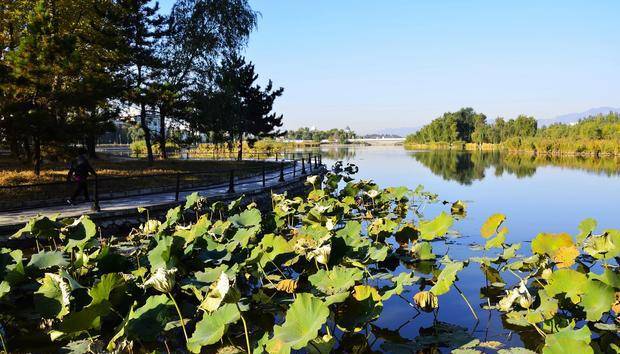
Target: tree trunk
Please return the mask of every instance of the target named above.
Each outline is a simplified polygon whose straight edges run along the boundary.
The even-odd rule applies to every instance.
[[[86,147],[88,155],[90,158],[97,159],[98,157],[96,153],[96,137],[91,134],[89,134],[86,139]]]
[[[160,107],[160,118],[159,116],[160,122],[159,137],[160,155],[162,159],[167,159],[166,144],[166,136],[165,117],[165,113],[164,109]]]
[[[31,161],[32,159],[32,150],[31,152],[29,137],[25,136],[23,142],[23,147],[25,155],[25,160],[27,161]]]
[[[36,176],[40,176],[41,166],[41,148],[40,141],[38,137],[35,137],[34,142],[34,172]]]
[[[153,163],[154,159],[153,157],[153,153],[151,144],[151,140],[150,129],[149,129],[146,117],[146,110],[145,103],[141,101],[141,106],[140,119],[141,127],[144,133],[145,144],[147,151],[147,158],[149,163]]]
[[[243,158],[243,132],[239,133],[239,144],[237,160],[241,161]]]

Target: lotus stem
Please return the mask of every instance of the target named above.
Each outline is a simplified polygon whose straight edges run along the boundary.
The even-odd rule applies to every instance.
[[[186,329],[184,320],[179,307],[176,301],[173,296],[169,293],[167,294],[172,301],[174,305],[176,310],[179,317],[186,343],[189,341]]]
[[[473,308],[468,300],[464,294],[456,285],[455,283],[454,285],[453,283],[454,287],[460,295],[464,300],[469,308],[472,314],[476,321],[479,321],[479,319]]]
[[[4,338],[2,334],[2,328],[0,328],[0,342],[2,345],[3,353],[8,354],[8,352]]]
[[[245,341],[246,339],[247,353],[250,354],[251,352],[251,347],[250,343],[249,334],[246,321],[238,304],[236,304],[237,308],[239,311],[242,322],[244,329]]]

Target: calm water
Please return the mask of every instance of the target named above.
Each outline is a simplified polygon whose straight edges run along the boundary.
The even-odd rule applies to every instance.
[[[465,200],[468,206],[466,219],[456,223],[454,227],[462,236],[449,246],[451,258],[461,260],[478,253],[468,248],[473,242],[483,243],[479,233],[480,226],[491,214],[499,212],[508,216],[505,225],[509,228],[508,243],[522,242],[522,254],[530,251],[529,241],[540,232],[568,232],[574,235],[581,220],[591,216],[599,222],[599,229],[620,227],[620,221],[617,203],[620,198],[620,165],[618,159],[581,159],[571,158],[537,159],[527,156],[502,156],[497,153],[478,153],[435,151],[406,151],[401,147],[354,147],[346,148],[321,149],[327,162],[338,160],[354,163],[360,167],[358,178],[370,178],[382,186],[405,186],[413,188],[421,184],[429,191],[439,194],[441,199],[450,201]],[[479,322],[474,320],[465,303],[454,290],[440,298],[440,310],[436,320],[464,327],[456,331],[462,336],[476,337],[482,340],[496,340],[514,346],[526,346],[534,350],[541,340],[531,331],[515,331],[503,324],[499,313],[480,308],[487,301],[480,296],[485,279],[477,263],[471,263],[459,276],[458,285],[473,305],[480,318]],[[393,297],[385,305],[382,316],[375,324],[378,328],[370,334],[372,348],[386,352],[396,351],[387,344],[406,341],[410,348],[412,341],[434,341],[427,336],[434,321],[433,316],[428,314],[418,315],[404,300]],[[432,218],[439,212],[441,204],[425,211],[426,218]],[[441,243],[434,243],[434,254],[444,254],[446,246]],[[436,350],[447,351],[448,343],[431,348],[426,347],[425,352]],[[516,279],[512,274],[502,274],[506,283],[513,285]],[[410,300],[416,289],[403,296]],[[406,270],[402,265],[396,272]]]

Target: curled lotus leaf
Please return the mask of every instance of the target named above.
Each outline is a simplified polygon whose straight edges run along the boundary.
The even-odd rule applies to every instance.
[[[597,259],[610,259],[620,255],[620,230],[606,230],[601,236],[591,236],[584,241],[583,250],[588,254]]]
[[[294,293],[296,290],[298,285],[298,281],[294,279],[283,279],[277,283],[275,288],[280,291],[288,293]]]
[[[508,228],[504,227],[497,232],[497,236],[486,241],[485,245],[485,249],[488,250],[492,248],[502,248],[506,240],[506,235],[508,232]]]
[[[590,218],[582,220],[578,226],[579,231],[579,233],[576,237],[578,243],[582,243],[588,236],[590,236],[597,226],[597,221],[594,219]]]
[[[438,308],[439,304],[438,297],[430,291],[420,291],[413,296],[414,303],[423,311],[430,312],[435,309]]]
[[[488,238],[492,236],[492,235],[496,233],[500,225],[506,220],[506,215],[497,213],[490,216],[481,227],[480,232],[483,238]]]
[[[457,216],[465,216],[467,204],[463,201],[462,200],[458,200],[452,204],[451,207],[451,214]]]
[[[499,301],[498,305],[499,311],[507,312],[511,310],[514,303],[518,302],[520,306],[526,309],[532,305],[533,299],[524,281],[522,280],[519,285],[519,286],[512,289]]]
[[[152,287],[158,291],[163,293],[167,293],[171,292],[175,284],[175,274],[177,270],[176,268],[168,269],[162,268],[158,268],[144,284],[144,288]]]
[[[230,288],[230,281],[226,273],[222,272],[219,277],[217,281],[211,284],[209,291],[200,306],[202,308],[209,312],[213,312],[219,308]]]
[[[463,269],[464,264],[461,262],[449,262],[445,267],[438,276],[437,280],[433,286],[429,291],[438,296],[447,293],[450,289],[456,279],[456,276],[459,271]]]
[[[317,337],[318,332],[326,321],[330,311],[324,302],[308,293],[302,293],[297,295],[294,301],[286,312],[284,324],[274,326],[273,336],[266,344],[266,349],[268,353],[290,353],[291,349],[299,350],[307,346],[310,341]]]
[[[444,236],[448,232],[449,228],[453,225],[454,219],[449,215],[443,212],[434,219],[430,221],[421,221],[418,228],[420,233],[420,238],[429,241],[435,239],[435,238]]]

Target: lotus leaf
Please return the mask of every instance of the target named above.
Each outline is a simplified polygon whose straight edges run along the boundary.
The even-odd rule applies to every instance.
[[[431,221],[421,221],[419,225],[420,237],[421,239],[429,241],[435,239],[435,238],[444,236],[452,225],[453,225],[454,219],[449,215],[443,212]]]
[[[189,350],[194,353],[198,353],[201,351],[201,347],[213,344],[219,341],[225,333],[227,326],[238,321],[240,318],[240,313],[236,304],[225,304],[214,312],[210,314],[204,313],[201,321],[196,324],[196,328],[193,334],[187,344]]]
[[[361,280],[363,276],[363,272],[356,268],[347,268],[343,266],[336,266],[329,270],[320,270],[308,277],[308,279],[312,285],[322,292],[328,295],[332,295],[346,291],[355,285],[355,282]]]
[[[295,300],[288,309],[285,316],[285,322],[281,325],[274,326],[274,335],[266,344],[266,349],[268,353],[290,353],[291,349],[299,350],[307,346],[312,339],[316,338],[318,332],[326,321],[329,314],[329,308],[319,299],[314,297],[308,293],[302,293],[297,295]]]
[[[543,354],[562,354],[571,353],[590,354],[594,354],[593,348],[589,345],[591,340],[591,333],[588,327],[585,326],[578,330],[567,327],[555,333],[548,335],[545,339],[545,345],[543,349]]]
[[[482,226],[480,230],[482,237],[487,238],[491,237],[492,235],[496,233],[499,226],[506,220],[506,216],[502,214],[493,214],[488,218]]]
[[[461,262],[452,262],[448,263],[438,276],[434,286],[429,291],[438,296],[447,293],[454,282],[456,278],[457,273],[463,269],[464,264]]]

